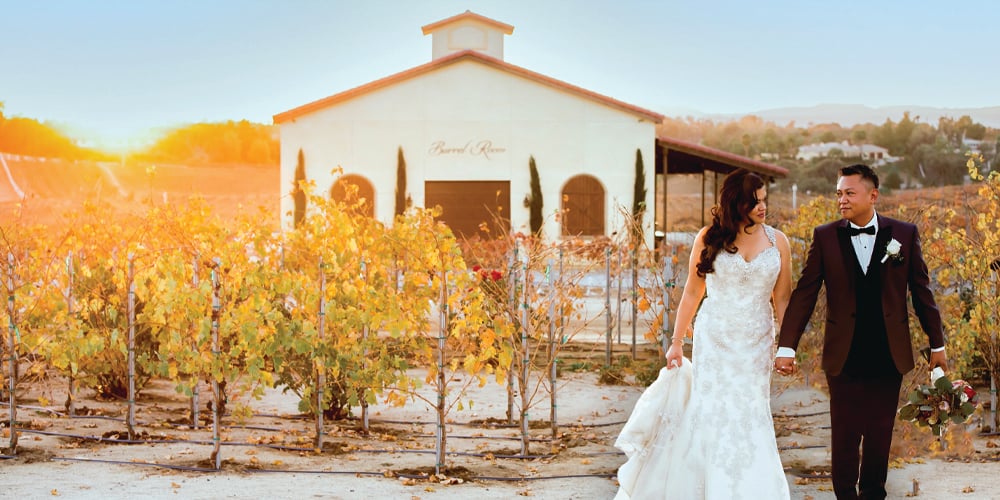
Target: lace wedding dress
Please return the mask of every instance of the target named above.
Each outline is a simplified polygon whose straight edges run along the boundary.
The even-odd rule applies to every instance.
[[[747,262],[737,253],[720,252],[714,263],[715,272],[706,275],[706,295],[695,320],[692,362],[684,361],[681,368],[661,369],[660,376],[641,396],[615,444],[629,457],[618,473],[620,488],[615,500],[677,499],[682,500],[711,499],[788,499],[789,492],[776,444],[770,407],[770,382],[774,351],[775,323],[770,298],[781,264],[772,227],[763,226],[772,245]]]

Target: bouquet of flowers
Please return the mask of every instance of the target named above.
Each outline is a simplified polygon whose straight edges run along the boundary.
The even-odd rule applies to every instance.
[[[898,415],[901,420],[915,422],[920,426],[929,427],[935,436],[941,436],[949,423],[955,423],[959,424],[967,422],[978,405],[978,399],[976,391],[964,380],[951,381],[940,368],[935,368],[931,375],[932,385],[921,385],[909,394],[907,404],[900,408]]]

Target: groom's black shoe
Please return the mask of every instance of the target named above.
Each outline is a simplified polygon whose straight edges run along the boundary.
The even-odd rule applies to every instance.
[[[877,486],[867,487],[862,489],[858,497],[859,500],[884,500],[887,496],[886,490],[883,485],[881,486]]]

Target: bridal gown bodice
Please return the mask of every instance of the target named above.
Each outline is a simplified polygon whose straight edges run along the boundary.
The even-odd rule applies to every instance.
[[[656,419],[659,427],[658,436],[635,454],[642,456],[625,471],[634,474],[635,484],[629,486],[628,496],[619,492],[618,498],[715,499],[781,499],[789,497],[788,487],[777,450],[770,407],[770,382],[774,351],[775,325],[771,296],[781,265],[780,253],[775,245],[774,229],[764,226],[771,245],[748,261],[738,253],[720,252],[714,262],[714,271],[706,276],[706,294],[695,318],[690,395],[683,414],[664,412],[659,398],[669,399],[663,395],[642,396],[654,400],[660,409],[657,415],[641,415],[650,405],[636,406],[631,417]],[[663,370],[661,377],[672,375]],[[626,485],[619,473],[620,484]]]

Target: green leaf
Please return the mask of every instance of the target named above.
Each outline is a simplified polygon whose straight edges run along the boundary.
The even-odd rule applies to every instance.
[[[293,342],[293,348],[297,354],[303,354],[308,352],[312,350],[312,347],[309,342],[303,339],[299,338]]]
[[[915,419],[919,413],[918,407],[912,404],[908,404],[899,409],[899,419],[906,421],[911,421]]]
[[[946,375],[938,378],[934,383],[934,387],[939,391],[943,393],[950,393],[952,390],[952,383]]]
[[[962,404],[960,408],[962,413],[965,417],[967,417],[972,414],[975,410],[975,406],[968,402],[966,402]]]

